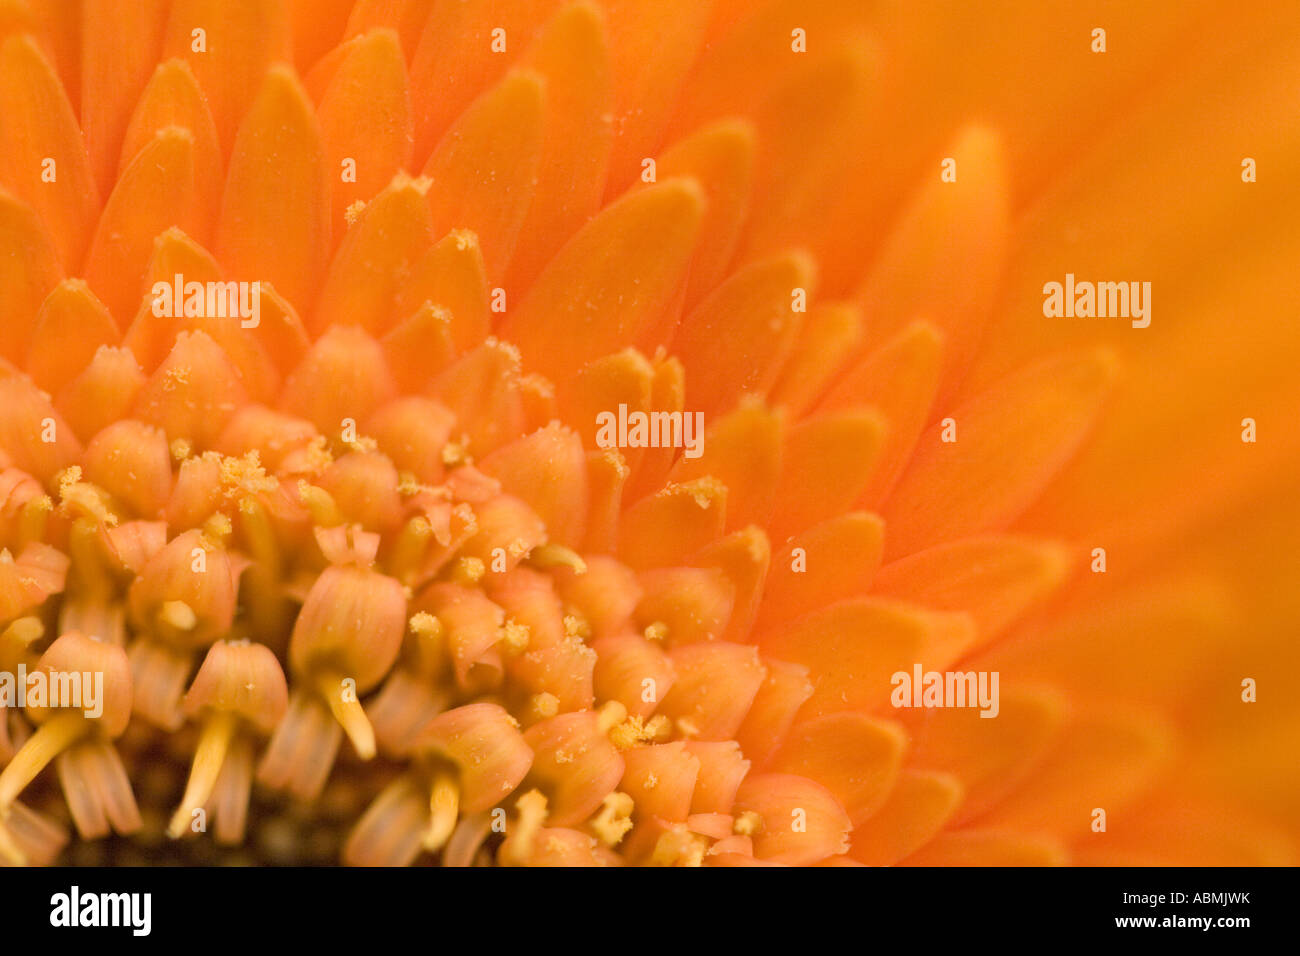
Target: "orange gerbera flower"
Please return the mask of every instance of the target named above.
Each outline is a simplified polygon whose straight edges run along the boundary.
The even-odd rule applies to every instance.
[[[1293,3],[1073,4],[1068,12],[1021,1],[956,11],[920,4],[790,0],[454,0],[11,0],[0,5],[0,670],[0,853],[4,863],[207,861],[580,865],[1265,863],[1290,862],[1300,833],[1294,591],[1298,462],[1292,236],[1300,123],[1287,98],[1300,58]]]

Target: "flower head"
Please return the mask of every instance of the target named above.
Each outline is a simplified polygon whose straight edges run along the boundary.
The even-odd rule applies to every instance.
[[[146,851],[207,862],[219,843],[235,861],[540,865],[830,865],[1291,860],[1300,779],[1277,770],[1274,803],[1242,795],[1233,775],[1272,766],[1295,740],[1295,712],[1254,703],[1254,679],[1295,654],[1274,639],[1231,650],[1244,621],[1279,629],[1295,610],[1241,611],[1279,593],[1274,575],[1235,573],[1213,555],[1277,537],[1210,526],[1255,491],[1295,518],[1268,481],[1297,463],[1289,366],[1298,337],[1251,318],[1227,338],[1208,316],[1229,290],[1264,312],[1284,257],[1261,256],[1197,299],[1182,286],[1215,250],[1185,239],[1177,185],[1139,183],[1125,136],[1254,151],[1289,163],[1296,130],[1252,123],[1252,145],[1227,140],[1219,100],[1204,125],[1180,109],[1182,90],[1157,88],[1134,106],[1135,68],[1072,11],[1049,43],[1029,5],[1002,21],[856,3],[538,3],[86,2],[67,15],[17,2],[0,35],[0,670],[103,675],[98,712],[25,696],[0,710],[0,861],[23,863],[67,858],[137,862]],[[1192,57],[1155,11],[1113,12],[1112,36],[1173,64]],[[1196,214],[1260,229],[1255,182],[1229,167]],[[1267,18],[1207,2],[1196,13],[1230,51],[1246,50]],[[1295,33],[1278,32],[1233,96],[1247,104],[1293,56]],[[1093,285],[1075,326],[1037,295],[1076,277]],[[1111,116],[1119,126],[1095,142],[1060,119]],[[1217,90],[1214,62],[1193,73],[1193,88]],[[981,42],[1012,68],[980,70]],[[1187,381],[1205,390],[1180,417]]]

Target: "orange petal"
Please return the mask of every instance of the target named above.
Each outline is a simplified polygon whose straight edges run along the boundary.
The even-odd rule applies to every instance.
[[[737,790],[747,773],[751,765],[736,742],[728,740],[715,742],[697,741],[688,741],[685,748],[700,761],[700,768],[691,802],[692,814],[730,814]]]
[[[451,339],[457,354],[466,352],[482,343],[490,330],[489,293],[485,265],[478,238],[472,231],[456,229],[444,236],[415,263],[397,295],[396,308],[399,315],[410,315],[421,309],[426,302],[446,311]]]
[[[808,669],[803,665],[763,658],[767,674],[755,697],[752,705],[737,733],[737,739],[744,751],[758,767],[763,767],[780,745],[802,706],[813,693],[814,688],[808,677]]]
[[[364,208],[343,239],[331,265],[312,325],[317,331],[336,324],[356,324],[375,335],[385,333],[394,321],[392,302],[399,284],[434,241],[426,200],[427,182],[399,173],[391,183]]]
[[[366,5],[353,0],[290,0],[289,7],[292,41],[293,61],[300,73],[304,73],[324,55],[340,43],[355,8]]]
[[[232,274],[246,280],[267,279],[299,310],[309,309],[330,250],[329,191],[319,127],[300,84],[288,68],[279,66],[271,69],[235,137],[216,240],[216,253]],[[274,203],[266,202],[268,195],[277,197]]]
[[[202,238],[210,224],[201,221],[202,212],[195,185],[194,135],[180,127],[169,127],[159,132],[123,173],[105,207],[88,254],[85,271],[88,284],[122,322],[138,310],[146,290],[142,281],[154,252],[154,238],[173,225]]]
[[[54,288],[42,304],[33,332],[26,365],[27,372],[41,389],[55,395],[87,367],[101,345],[117,346],[120,337],[111,315],[81,279],[71,279],[62,282]]]
[[[479,236],[489,279],[498,282],[509,262],[535,190],[542,145],[542,124],[544,105],[544,79],[531,71],[514,71],[474,102],[448,131],[423,167],[423,175],[433,180],[428,196],[436,233],[467,227]]]
[[[242,119],[259,93],[271,64],[292,59],[288,0],[254,0],[234,4],[221,0],[174,0],[164,40],[164,57],[183,57],[189,62],[209,104],[223,148],[229,153]],[[203,52],[195,49],[203,41]],[[195,34],[196,29],[205,32],[200,36]]]
[[[78,123],[58,77],[31,37],[12,36],[0,43],[0,180],[33,208],[50,232],[64,269],[72,271],[79,265],[101,206]]]
[[[613,94],[615,136],[607,199],[626,188],[640,171],[642,158],[652,155],[664,134],[680,89],[703,44],[710,15],[710,4],[683,4],[675,6],[668,17],[658,0],[605,0],[611,15],[609,25],[611,60],[620,67],[615,71]]]
[[[429,388],[437,376],[450,365],[456,354],[456,348],[452,338],[452,316],[445,308],[426,302],[416,312],[398,324],[383,337],[381,343],[389,369],[402,392],[422,392]]]
[[[593,643],[592,648],[596,653],[593,672],[593,687],[596,697],[603,701],[617,701],[623,704],[631,715],[647,719],[657,709],[660,698],[670,690],[676,676],[670,660],[656,642],[634,633],[622,633],[603,638]],[[653,682],[653,700],[645,700],[647,680]]]
[[[30,337],[43,301],[63,276],[54,244],[38,214],[0,188],[0,356],[18,362],[27,354]]]
[[[782,457],[782,474],[777,486],[776,499],[782,505],[775,513],[769,529],[774,538],[781,539],[850,509],[860,496],[876,467],[888,426],[880,414],[870,409],[855,409],[809,419],[788,430]]]
[[[869,598],[858,598],[824,608],[758,638],[763,654],[807,666],[815,689],[804,710],[809,715],[851,710],[882,713],[891,706],[891,675],[902,670],[911,675],[914,664],[921,663],[924,669],[942,669],[974,639],[973,625],[965,615],[934,612]]]
[[[802,290],[805,297],[811,296],[816,264],[804,253],[794,252],[757,261],[737,271],[684,319],[673,342],[673,350],[686,368],[688,406],[711,416],[730,410],[743,394],[767,395],[791,351],[802,317],[794,308],[795,290]]]
[[[594,812],[604,798],[615,789],[624,772],[624,759],[599,729],[595,712],[587,711],[560,715],[540,722],[527,730],[523,736],[535,754],[533,765],[525,784],[534,783],[549,796],[548,822],[557,825],[572,825],[584,820]]]
[[[921,848],[937,834],[961,803],[963,790],[959,781],[949,774],[923,771],[904,770],[882,806],[866,820],[857,823],[851,836],[850,856],[870,866],[889,866]]]
[[[657,569],[641,573],[638,579],[644,593],[636,609],[636,622],[643,630],[658,626],[662,637],[674,646],[721,639],[725,634],[733,603],[733,588],[727,574],[716,568],[678,568]]]
[[[1125,708],[1116,707],[1080,716],[1068,727],[1044,762],[1040,763],[1016,791],[979,818],[980,827],[1005,828],[1012,831],[1050,834],[1066,839],[1091,833],[1093,808],[1102,807],[1110,811],[1130,801],[1146,789],[1160,772],[1167,768],[1173,753],[1173,733],[1168,721],[1149,707]]]
[[[726,519],[726,488],[713,478],[703,478],[681,484],[670,484],[658,493],[635,503],[624,512],[618,533],[620,558],[636,569],[671,566],[721,537]]]
[[[737,813],[756,813],[762,822],[753,836],[755,856],[765,860],[792,865],[806,865],[846,851],[849,845],[848,837],[853,825],[831,791],[812,780],[794,774],[772,774],[750,775],[741,785],[736,800]]]
[[[356,326],[333,326],[316,341],[286,382],[281,397],[281,407],[312,422],[324,434],[333,440],[339,436],[348,417],[358,423],[374,410],[394,397],[395,390],[380,347],[370,336]]]
[[[564,242],[600,208],[612,139],[611,110],[611,73],[603,17],[598,7],[583,0],[562,8],[547,24],[522,61],[525,67],[536,71],[545,81],[544,133],[537,173],[536,186],[510,266],[507,287],[523,292]]]
[[[30,474],[49,486],[56,474],[81,458],[82,447],[70,424],[63,419],[50,403],[49,398],[25,377],[0,378],[0,406],[7,410],[0,418],[0,448],[7,452],[14,467]]]
[[[320,100],[317,114],[325,147],[326,167],[333,184],[331,222],[333,236],[343,236],[347,227],[345,212],[356,201],[368,201],[386,187],[397,172],[412,165],[413,127],[405,64],[397,36],[391,30],[377,29],[349,43],[336,72]]]
[[[411,60],[422,33],[435,0],[356,0],[351,6],[351,14],[348,18],[344,37],[351,38],[380,27],[388,27],[396,31],[401,40],[401,49],[406,60]]]
[[[868,818],[879,809],[894,786],[899,773],[907,738],[901,726],[894,722],[875,719],[859,714],[839,713],[799,723],[790,731],[769,765],[771,771],[795,774],[817,781],[833,794],[855,825]]]
[[[657,175],[661,177],[692,177],[700,184],[707,198],[707,208],[701,224],[699,241],[684,300],[685,309],[693,309],[726,275],[750,208],[756,148],[756,135],[752,126],[743,120],[729,119],[705,127],[668,147],[657,160]]]
[[[674,718],[679,728],[694,738],[706,741],[728,740],[734,737],[763,681],[766,672],[753,646],[717,642],[689,644],[674,648],[668,653],[678,678],[664,698],[660,712]]]
[[[692,754],[683,742],[675,742],[638,747],[624,751],[625,772],[618,788],[633,798],[638,813],[671,821],[684,821],[691,810],[692,796],[701,767],[699,759]]]
[[[880,565],[885,529],[880,517],[864,512],[851,512],[823,522],[794,537],[779,556],[768,577],[759,616],[759,626],[766,629],[816,609],[865,592]]]
[[[911,765],[941,769],[960,782],[964,799],[959,810],[950,808],[956,822],[963,823],[980,815],[1032,775],[1050,749],[1059,742],[1067,713],[1067,704],[1060,694],[1050,688],[1020,685],[1009,686],[1000,693],[998,718],[983,719],[975,708],[942,708],[928,713],[925,721],[917,726],[909,759]]]
[[[146,379],[130,348],[100,346],[86,369],[57,395],[56,407],[72,424],[78,435],[90,437],[110,423],[127,415]]]
[[[190,131],[194,139],[195,185],[206,222],[215,222],[224,188],[223,159],[213,119],[206,100],[188,63],[181,59],[173,59],[160,64],[140,97],[121,141],[120,157],[116,163],[120,177],[140,152],[152,142],[159,131],[171,126],[182,127]]]
[[[872,591],[940,610],[970,612],[983,642],[990,640],[1030,609],[1055,591],[1064,580],[1069,564],[1067,552],[1062,545],[1024,538],[988,536],[944,543],[881,567]]]
[[[716,567],[723,571],[731,581],[733,590],[733,607],[725,638],[734,642],[747,639],[759,607],[764,580],[768,571],[771,556],[768,538],[760,528],[751,525],[734,532],[707,546],[689,559],[691,565],[701,567]]]
[[[907,555],[946,538],[1004,527],[1031,504],[1057,471],[1071,458],[1093,425],[1117,372],[1112,354],[1097,350],[1053,356],[1036,362],[954,410],[956,442],[942,442],[943,422],[934,423],[918,441],[917,450],[883,511],[888,530],[885,552],[889,558]]]
[[[220,281],[222,277],[220,268],[209,252],[179,229],[174,227],[166,230],[154,240],[153,251],[147,274],[137,289],[139,305],[123,339],[123,345],[130,349],[145,370],[152,372],[163,360],[185,322],[183,316],[155,315],[152,305],[152,296],[147,294],[156,282],[174,283],[176,274],[183,276],[185,281],[208,282]]]
[[[784,429],[784,417],[757,403],[743,403],[739,407],[713,423],[704,436],[702,454],[697,458],[680,457],[670,475],[671,480],[678,483],[706,476],[713,476],[727,487],[727,529],[735,529],[751,523],[760,525],[767,522],[775,499]]]
[[[1069,861],[1064,847],[1049,838],[1033,836],[1011,831],[965,830],[941,834],[918,851],[902,861],[900,865],[911,866],[1035,867],[1064,865]]]
[[[610,557],[597,555],[587,559],[587,572],[579,574],[569,569],[560,569],[553,575],[557,590],[564,601],[578,610],[598,638],[621,632],[629,622],[642,593],[637,576],[624,565]]]
[[[136,103],[160,57],[168,5],[166,0],[144,0],[124,6],[114,0],[87,0],[81,10],[83,37],[81,75],[80,117],[92,168],[101,194],[111,192],[123,135]]]
[[[522,781],[532,761],[532,755],[510,714],[498,705],[490,703],[474,703],[446,711],[434,719],[421,731],[417,747],[433,745],[457,763],[460,771],[460,810],[465,813],[476,813],[498,805]]]
[[[210,448],[237,408],[247,400],[239,372],[219,346],[204,332],[179,334],[174,348],[140,391],[134,402],[135,413],[141,420],[162,427],[170,441],[183,439],[199,450]]]
[[[455,413],[473,454],[482,455],[519,436],[524,428],[523,411],[519,391],[519,356],[513,346],[490,337],[482,345],[463,356],[437,378],[430,391],[443,404]]]
[[[754,111],[761,150],[754,185],[754,203],[739,255],[743,261],[794,246],[805,248],[818,260],[826,292],[843,296],[860,274],[864,247],[871,239],[862,211],[878,187],[876,178],[863,170],[864,143],[880,100],[881,57],[873,39],[843,37],[821,56],[786,56],[802,63],[795,74],[775,88]],[[787,27],[780,42],[788,49],[790,33]]]
[[[554,423],[498,449],[479,463],[482,470],[500,481],[503,489],[525,501],[545,523],[549,540],[568,545],[576,545],[582,540],[587,512],[586,460],[581,441],[576,434],[558,423]]]
[[[879,342],[919,317],[935,322],[946,342],[938,403],[941,409],[947,404],[976,353],[1001,280],[1009,231],[1009,192],[999,136],[988,130],[968,127],[944,155],[956,159],[959,171],[955,182],[941,182],[937,171],[907,208],[856,296],[870,324],[870,339]]]
[[[693,181],[677,179],[634,191],[604,210],[570,240],[541,273],[522,304],[507,313],[499,332],[519,346],[528,367],[558,381],[595,359],[637,342],[643,331],[656,327],[673,299],[686,270],[697,235],[704,206],[703,194]]]
[[[922,431],[927,423],[939,383],[943,344],[942,334],[928,322],[918,321],[907,326],[878,348],[869,353],[847,372],[817,404],[818,411],[827,412],[861,406],[873,406],[885,415],[889,424],[879,464],[861,497],[863,504],[876,507],[893,488],[908,460]]]
[[[476,96],[496,82],[520,53],[524,51],[555,5],[557,0],[522,0],[503,5],[493,0],[466,0],[454,4],[436,3],[426,21],[411,64],[411,85],[416,128],[416,162],[429,155],[449,126],[464,113]],[[494,40],[505,42],[504,53],[493,49]],[[494,37],[493,31],[500,29],[503,33]]]
[[[863,322],[860,310],[846,302],[817,305],[806,317],[799,337],[770,394],[771,403],[786,407],[793,415],[800,415],[816,401],[841,367],[844,355],[853,351],[861,339]]]
[[[590,506],[583,550],[599,553],[609,553],[615,549],[624,483],[628,475],[628,469],[622,456],[616,451],[589,452],[587,456],[587,472]]]

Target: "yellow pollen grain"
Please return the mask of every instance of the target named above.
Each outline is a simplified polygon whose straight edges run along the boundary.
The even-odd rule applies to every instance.
[[[374,438],[367,436],[358,436],[350,440],[345,442],[348,448],[353,451],[363,453],[374,452],[378,450],[378,443]]]
[[[440,620],[431,613],[421,611],[411,616],[408,623],[411,633],[423,637],[439,637],[443,632],[443,627]]]
[[[263,492],[269,493],[275,490],[277,486],[276,480],[268,475],[261,465],[259,452],[253,449],[241,457],[223,456],[219,464],[219,476],[225,496],[229,499],[257,494]]]
[[[193,450],[191,443],[187,440],[182,438],[173,439],[169,444],[169,451],[172,458],[177,462],[181,462],[189,458]]]
[[[648,723],[639,716],[632,716],[613,727],[609,732],[609,739],[619,751],[627,750],[641,743],[653,740],[657,735],[658,726],[655,721],[663,718],[656,718]]]
[[[486,575],[486,564],[478,557],[461,557],[457,563],[452,573],[452,580],[456,583],[467,586],[475,585]]]
[[[302,467],[310,474],[317,475],[323,472],[333,461],[333,456],[329,449],[327,439],[319,435],[314,437],[304,450],[304,462]]]
[[[78,465],[71,465],[58,475],[57,480],[57,493],[61,499],[65,499],[75,485],[81,481],[82,475],[82,468]]]
[[[514,653],[519,653],[528,647],[531,636],[531,632],[528,626],[510,619],[506,621],[502,629],[502,639],[508,650]]]
[[[460,442],[448,442],[443,448],[441,455],[443,464],[449,468],[469,464],[470,460],[466,447]]]
[[[571,614],[565,616],[563,620],[565,631],[567,636],[584,640],[590,637],[591,633],[590,625],[581,615]]]
[[[164,391],[172,391],[189,384],[192,370],[189,366],[176,366],[167,370],[164,376],[162,387]]]
[[[762,827],[762,817],[754,811],[745,811],[738,815],[733,824],[733,833],[744,836],[751,836],[759,832]]]
[[[667,638],[669,631],[667,624],[661,621],[656,621],[647,626],[644,630],[644,636],[649,640],[662,641]]]
[[[217,512],[209,517],[203,526],[201,534],[205,548],[210,549],[216,547],[233,532],[233,525],[229,517],[223,513]]]
[[[421,484],[413,473],[404,471],[399,474],[398,489],[399,494],[405,497],[411,497],[423,490],[429,490]]]
[[[345,209],[345,218],[349,227],[355,225],[361,216],[366,206],[365,200],[356,200]]]

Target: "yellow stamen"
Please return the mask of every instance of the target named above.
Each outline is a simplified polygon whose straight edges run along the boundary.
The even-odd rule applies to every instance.
[[[197,626],[197,616],[193,609],[184,601],[165,601],[158,612],[159,621],[181,631],[191,631]]]
[[[520,796],[516,802],[518,817],[515,827],[515,831],[505,845],[509,849],[506,855],[507,861],[516,865],[521,865],[526,862],[532,851],[537,835],[547,816],[547,800],[541,792],[535,789]]]
[[[23,506],[20,514],[18,532],[20,545],[45,539],[48,518],[53,509],[53,502],[47,495],[41,495],[27,501]]]
[[[92,726],[91,722],[79,712],[66,712],[57,714],[40,726],[26,742],[0,774],[0,820],[7,816],[13,803],[31,781],[56,757],[88,732]]]
[[[612,847],[619,843],[633,825],[630,818],[634,808],[634,801],[628,794],[616,791],[607,795],[602,802],[602,809],[591,822],[591,828],[605,845]]]
[[[181,837],[191,825],[194,811],[205,806],[211,795],[237,727],[237,718],[233,712],[215,709],[204,724],[183,798],[168,827],[168,835],[174,839]]]
[[[603,734],[607,734],[626,720],[628,715],[626,707],[619,701],[611,700],[601,707],[598,713],[598,729]]]
[[[573,569],[576,574],[585,574],[588,566],[578,553],[567,547],[553,542],[549,542],[536,546],[528,556],[528,562],[535,567],[543,570],[547,570],[558,567],[567,567]]]
[[[454,779],[450,774],[440,773],[434,779],[430,800],[431,822],[423,841],[425,849],[431,852],[436,852],[442,848],[454,830],[458,819],[459,805],[459,789]]]
[[[316,687],[348,737],[359,757],[364,760],[372,759],[377,751],[374,730],[361,705],[354,689],[344,686],[342,677],[332,673],[323,673],[317,678]]]
[[[529,705],[532,716],[538,719],[545,719],[555,716],[559,711],[559,699],[547,691],[531,696]]]
[[[322,527],[334,527],[343,522],[343,516],[332,496],[324,490],[301,479],[297,486],[301,502],[311,515],[314,523]]]

